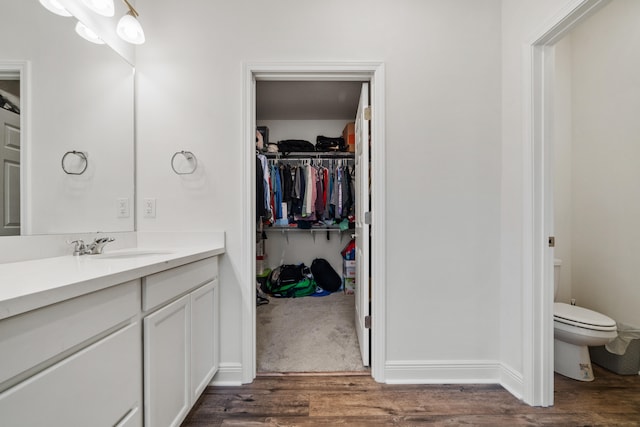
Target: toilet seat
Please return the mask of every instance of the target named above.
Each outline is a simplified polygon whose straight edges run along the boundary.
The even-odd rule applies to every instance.
[[[585,308],[563,303],[554,303],[554,320],[565,324],[587,329],[602,331],[617,331],[616,323],[614,320],[602,314]]]

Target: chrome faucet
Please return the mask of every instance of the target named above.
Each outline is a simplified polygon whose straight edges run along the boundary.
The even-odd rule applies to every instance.
[[[67,243],[71,244],[75,244],[73,254],[73,256],[77,256],[84,255],[86,252],[86,246],[83,240],[79,239]]]
[[[101,238],[95,239],[92,243],[87,246],[88,254],[102,254],[104,247],[107,244],[114,241],[115,239],[113,238],[103,237]]]
[[[73,256],[88,255],[102,254],[106,244],[114,241],[114,238],[102,237],[103,238],[98,238],[88,245],[84,243],[84,241],[80,239],[70,242],[71,244],[75,244],[73,254]]]

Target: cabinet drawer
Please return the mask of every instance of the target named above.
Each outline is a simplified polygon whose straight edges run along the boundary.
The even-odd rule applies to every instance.
[[[149,276],[143,279],[143,311],[148,311],[207,282],[214,280],[218,274],[218,266],[216,257],[212,257],[158,273]]]
[[[142,422],[141,403],[142,393],[140,324],[136,322],[108,336],[88,347],[0,394],[0,405],[1,423],[5,426],[57,426],[72,427],[125,425],[130,426],[140,426]]]
[[[126,283],[8,318],[0,321],[0,352],[2,359],[0,366],[0,390],[7,387],[3,383],[19,374],[37,366],[62,353],[67,351],[133,317],[138,314],[140,303],[140,280],[135,280]]]

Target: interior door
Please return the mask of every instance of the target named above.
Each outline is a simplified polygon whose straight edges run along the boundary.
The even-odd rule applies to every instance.
[[[20,235],[20,116],[13,112],[0,108],[0,220],[0,236],[13,235]]]
[[[356,271],[355,304],[356,328],[362,359],[364,366],[370,366],[370,337],[368,320],[370,313],[370,290],[369,286],[370,276],[369,260],[370,242],[370,227],[369,154],[369,122],[368,118],[369,104],[369,83],[363,83],[355,122],[356,154],[356,226],[355,230],[356,240]]]

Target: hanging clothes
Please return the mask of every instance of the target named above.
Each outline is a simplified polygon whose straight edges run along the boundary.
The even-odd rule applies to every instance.
[[[328,186],[327,195],[327,201],[325,207],[325,219],[333,219],[335,212],[335,205],[333,201],[334,187],[334,183],[335,165],[332,164],[328,172],[327,181],[328,179],[327,188]]]
[[[323,168],[323,202],[324,208],[323,215],[323,219],[328,219],[330,218],[328,214],[329,188],[329,169],[327,168]]]
[[[300,164],[293,166],[289,164],[293,159],[267,161],[265,156],[258,156],[260,165],[256,161],[256,191],[264,195],[264,201],[260,201],[260,195],[256,194],[257,215],[268,219],[267,223],[290,224],[297,221],[307,221],[311,222],[333,220],[340,222],[354,212],[355,198],[353,179],[354,168],[343,164],[344,159],[324,159],[322,163],[312,164],[309,159],[299,159]],[[265,177],[262,181],[258,180],[261,174]]]
[[[324,211],[323,186],[323,168],[317,167],[315,169],[316,177],[315,181],[316,189],[316,198],[314,208],[316,215],[319,220],[324,218],[322,216]]]
[[[256,156],[256,221],[260,220],[260,218],[265,217],[267,212],[265,200],[264,175],[264,173],[260,156]]]
[[[342,218],[343,194],[343,188],[342,190],[343,182],[342,183],[343,174],[342,167],[337,167],[334,174],[334,182],[332,196],[332,204],[334,207],[334,218],[338,220]]]
[[[273,195],[273,207],[275,218],[276,220],[283,218],[282,205],[282,191],[280,175],[280,170],[275,164],[271,166],[271,179]]]
[[[350,197],[350,201],[351,201],[348,214],[355,216],[356,193],[356,188],[355,183],[356,171],[354,165],[350,170],[348,177],[349,181]]]
[[[262,208],[256,210],[263,214],[259,216],[257,211],[256,215],[268,221],[273,217],[270,203],[271,199],[271,193],[269,179],[269,175],[268,162],[266,156],[259,154],[255,157],[257,158],[256,167],[256,192],[260,187],[262,190],[262,200],[258,206]],[[260,162],[260,167],[258,167],[258,162]],[[258,184],[258,180],[260,180],[261,184]],[[256,195],[258,201],[259,196]]]
[[[294,183],[292,191],[292,204],[290,212],[290,220],[294,221],[296,216],[301,216],[303,207],[304,187],[304,178],[302,168],[298,166],[294,168]]]
[[[352,182],[350,170],[348,166],[343,167],[343,184],[342,188],[343,192],[342,203],[342,217],[345,218],[352,213],[351,210],[353,205],[353,201]]]
[[[305,188],[305,199],[303,207],[303,214],[302,216],[306,218],[310,217],[314,214],[316,194],[316,173],[315,168],[308,164],[304,166],[305,170],[305,178],[306,183]]]
[[[289,211],[292,198],[292,192],[293,182],[292,171],[290,165],[286,164],[281,164],[279,167],[281,175],[282,195],[282,201],[287,204]],[[288,216],[288,212],[283,212],[283,217]]]

